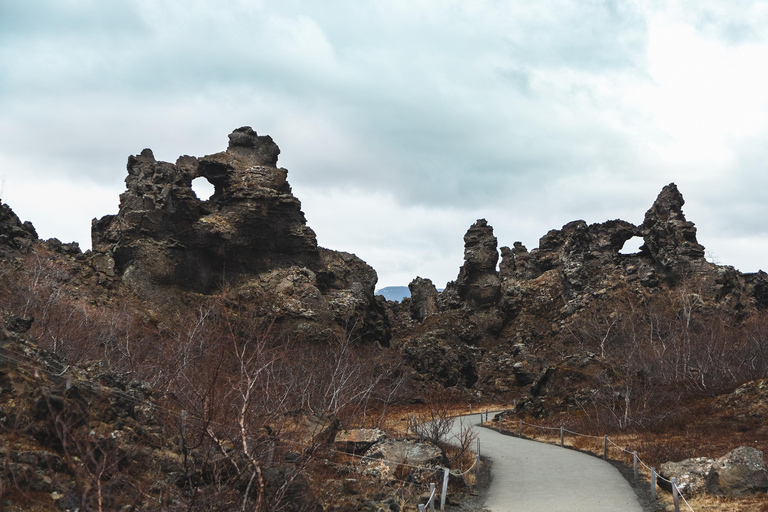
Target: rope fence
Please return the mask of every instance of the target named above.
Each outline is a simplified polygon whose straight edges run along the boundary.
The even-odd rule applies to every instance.
[[[675,510],[675,512],[680,512],[680,506],[679,501],[681,500],[690,512],[695,512],[683,495],[677,483],[676,476],[669,479],[664,478],[657,473],[655,467],[649,466],[639,458],[636,451],[631,451],[617,444],[607,435],[599,436],[587,434],[567,429],[563,427],[552,427],[525,422],[519,418],[517,436],[522,438],[523,430],[523,426],[526,426],[548,431],[560,431],[560,446],[565,447],[564,442],[565,432],[574,436],[589,438],[598,440],[603,439],[603,453],[602,458],[608,461],[608,446],[609,444],[616,448],[622,452],[632,456],[633,460],[634,479],[636,482],[639,477],[639,466],[645,468],[651,475],[651,494],[654,499],[656,498],[656,491],[657,479],[667,482],[670,486],[672,493]],[[483,425],[489,428],[497,428],[499,432],[504,432],[502,425],[502,418],[498,415],[498,426],[489,426]],[[486,412],[486,422],[488,421]],[[507,432],[514,433],[511,431],[507,430]]]

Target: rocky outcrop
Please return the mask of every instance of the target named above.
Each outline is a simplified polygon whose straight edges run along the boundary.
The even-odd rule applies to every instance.
[[[711,467],[706,482],[707,493],[720,496],[739,497],[768,491],[768,481],[765,463],[763,457],[763,452],[751,447],[741,446],[715,461]]]
[[[485,219],[480,219],[471,226],[465,235],[464,263],[454,284],[460,298],[477,307],[483,307],[497,302],[500,296],[500,281],[496,267],[499,257],[496,238],[493,234],[493,229]]]
[[[29,221],[22,223],[18,217],[7,204],[0,203],[0,257],[2,257],[7,250],[26,251],[31,247],[32,243],[38,240],[38,236],[33,226]]]
[[[276,166],[280,149],[269,136],[260,136],[248,126],[231,132],[227,151],[202,157],[182,156],[174,164],[157,161],[149,148],[128,159],[125,193],[121,194],[119,212],[92,222],[93,247],[92,266],[107,276],[117,276],[140,296],[161,303],[168,300],[170,288],[206,294],[219,291],[226,285],[236,289],[241,297],[259,298],[269,315],[295,320],[294,325],[301,332],[322,331],[330,322],[362,330],[365,336],[386,344],[390,338],[382,303],[373,297],[377,276],[371,267],[352,254],[333,251],[318,247],[315,234],[307,225],[299,200],[293,195],[287,180],[287,170]],[[200,200],[191,189],[192,180],[206,178],[216,189],[208,200]]]
[[[94,251],[109,255],[114,259],[115,271],[126,281],[140,289],[155,285],[175,285],[189,290],[206,293],[239,278],[280,267],[300,266],[316,270],[320,268],[320,257],[314,233],[306,224],[300,203],[292,194],[287,181],[287,170],[275,167],[279,150],[270,137],[259,137],[251,128],[245,127],[232,132],[228,149],[223,152],[199,158],[183,156],[174,164],[156,161],[151,150],[145,149],[140,155],[129,157],[125,192],[121,195],[119,214],[93,221],[92,234]],[[191,188],[192,181],[202,176],[214,185],[215,193],[206,202],[197,198]]]
[[[640,228],[645,243],[640,250],[650,255],[654,262],[669,270],[677,266],[704,261],[705,251],[704,247],[698,243],[696,236],[696,228],[692,222],[687,221],[682,211],[682,207],[685,202],[675,183],[671,183],[663,188],[653,205],[647,212],[643,223]]]
[[[438,291],[430,279],[425,279],[417,277],[408,285],[411,295],[411,303],[410,307],[413,318],[420,322],[430,316],[437,314],[438,310],[437,302],[438,298]]]

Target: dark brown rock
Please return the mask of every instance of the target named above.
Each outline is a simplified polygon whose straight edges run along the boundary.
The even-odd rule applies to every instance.
[[[115,270],[124,280],[138,289],[171,284],[194,291],[206,293],[240,277],[270,269],[295,265],[318,269],[320,258],[314,233],[307,225],[299,201],[292,194],[286,179],[287,170],[274,167],[279,150],[270,137],[258,137],[249,127],[234,131],[227,151],[200,158],[183,156],[174,164],[156,161],[150,149],[129,158],[125,192],[121,196],[119,214],[94,221],[92,229],[94,251],[113,257]],[[198,200],[191,188],[192,179],[204,176],[215,186],[215,194],[207,201]]]
[[[464,264],[461,268],[456,283],[458,293],[461,298],[476,306],[486,306],[497,302],[500,296],[500,280],[496,267],[499,257],[496,238],[493,234],[493,229],[485,219],[480,219],[471,226],[464,237],[465,246],[464,255]]]
[[[410,306],[412,317],[419,322],[430,316],[437,314],[438,310],[437,302],[438,296],[438,292],[431,280],[417,277],[408,285],[411,295],[411,306]]]
[[[645,243],[640,249],[651,256],[653,260],[666,269],[672,269],[677,266],[687,264],[693,261],[704,261],[705,251],[704,247],[699,244],[696,237],[696,229],[693,223],[686,220],[682,210],[685,200],[673,182],[663,188],[651,208],[646,212],[644,222],[640,228]]]
[[[7,249],[24,251],[29,250],[33,242],[38,241],[38,236],[33,226],[30,222],[26,222],[22,223],[18,217],[7,204],[0,203],[0,250]]]
[[[709,494],[721,496],[738,497],[768,491],[768,481],[766,467],[763,457],[763,452],[751,447],[741,446],[713,462],[709,471],[706,481],[706,489]]]

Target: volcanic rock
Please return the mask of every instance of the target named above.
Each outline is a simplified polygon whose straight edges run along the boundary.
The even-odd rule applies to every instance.
[[[646,212],[644,221],[640,228],[644,241],[641,251],[648,253],[655,261],[667,270],[671,270],[677,265],[689,263],[693,261],[704,261],[705,251],[704,247],[698,243],[696,236],[696,228],[692,222],[687,221],[682,211],[682,207],[685,202],[675,183],[671,183],[663,188],[651,208]]]
[[[307,225],[299,200],[293,195],[287,180],[287,170],[276,166],[280,150],[270,136],[259,136],[248,126],[230,133],[227,151],[201,157],[182,156],[174,164],[157,161],[149,148],[128,159],[125,193],[121,194],[119,214],[106,216],[92,223],[93,253],[90,260],[93,269],[107,276],[117,276],[142,298],[165,304],[174,288],[204,294],[219,292],[224,286],[235,287],[241,296],[258,297],[264,313],[298,321],[295,325],[301,332],[323,331],[331,321],[340,326],[361,330],[364,337],[388,344],[389,330],[383,307],[373,296],[378,275],[372,268],[353,254],[338,252],[318,247],[315,234]],[[209,200],[198,199],[191,187],[192,181],[202,176],[216,188]]]
[[[690,497],[705,492],[705,486],[711,466],[715,462],[714,459],[702,457],[688,459],[678,462],[666,462],[661,464],[659,474],[662,478],[670,481],[672,477],[676,477],[676,484],[681,494],[686,497]],[[659,478],[659,486],[671,492],[670,484]]]
[[[768,481],[766,467],[763,457],[763,452],[751,447],[741,446],[718,459],[712,464],[706,480],[706,489],[709,494],[734,497],[743,496],[768,491]]]
[[[22,223],[18,217],[7,204],[0,203],[0,251],[7,249],[24,251],[29,250],[33,242],[38,240],[38,236],[33,226],[29,221]]]
[[[408,285],[411,295],[411,311],[414,319],[421,322],[428,317],[437,314],[438,310],[437,302],[438,296],[438,292],[431,280],[417,277]]]
[[[464,255],[464,264],[461,268],[456,283],[456,288],[460,297],[474,305],[481,307],[497,302],[500,296],[500,282],[496,267],[499,256],[497,248],[497,240],[493,233],[493,229],[485,219],[480,219],[468,229],[464,237],[465,246]]]
[[[369,449],[375,444],[385,439],[386,435],[381,429],[352,429],[350,430],[342,430],[336,433],[334,445],[337,450],[356,454],[364,452]]]
[[[114,259],[116,272],[136,288],[145,289],[154,285],[174,285],[204,294],[240,277],[279,267],[300,266],[316,269],[320,268],[320,257],[314,233],[307,225],[299,201],[291,193],[286,170],[275,167],[279,150],[270,137],[259,137],[247,126],[231,133],[229,148],[224,152],[199,158],[183,156],[174,164],[157,161],[149,149],[128,159],[127,190],[121,195],[119,213],[93,222],[92,233],[94,251],[108,254]],[[209,200],[201,202],[192,191],[191,181],[203,176],[215,186],[215,192]]]

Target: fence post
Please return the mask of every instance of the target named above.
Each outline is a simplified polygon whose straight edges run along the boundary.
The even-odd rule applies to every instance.
[[[671,479],[671,483],[675,512],[679,512],[680,511],[679,504],[679,497],[678,493],[679,493],[676,483],[677,481],[676,477],[672,477]]]
[[[430,508],[430,512],[434,512],[435,510],[434,501],[435,503],[435,487],[436,489],[435,483],[430,483],[429,488],[430,486],[430,498],[429,502]]]
[[[607,458],[608,452],[608,438],[607,434],[604,434],[604,449],[603,458],[604,460],[608,460],[608,456]]]
[[[564,447],[564,428],[562,425],[560,428],[560,443],[561,447]]]
[[[442,488],[441,497],[441,501],[440,510],[444,512],[446,499],[448,482],[449,482],[449,468],[444,468],[444,474]]]
[[[523,423],[522,419],[519,419],[519,433],[518,437],[521,438],[522,438],[522,433]]]
[[[656,472],[655,467],[651,467],[651,491],[652,497],[655,501],[656,497]]]
[[[485,422],[489,421],[488,420],[488,418],[489,412],[487,408],[486,407],[485,414]]]
[[[499,415],[498,420],[498,430],[500,434],[502,431],[502,420],[501,415]]]
[[[480,457],[479,450],[476,455],[475,464],[475,470],[476,482],[479,482],[480,464]]]
[[[637,451],[633,451],[633,455],[634,463],[633,461],[634,473],[634,480],[636,481],[638,478],[638,460]]]
[[[472,412],[472,405],[470,402],[469,407],[469,413],[471,416]]]

